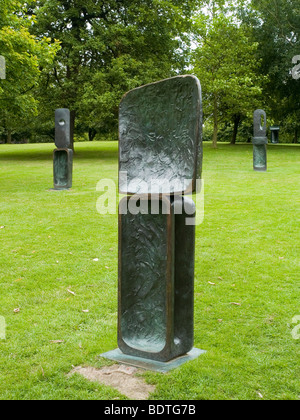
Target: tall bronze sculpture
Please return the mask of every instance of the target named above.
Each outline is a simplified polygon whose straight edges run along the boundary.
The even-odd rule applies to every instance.
[[[155,370],[165,371],[200,355],[204,351],[193,348],[194,338],[194,270],[195,248],[195,225],[187,223],[188,217],[195,217],[195,205],[192,199],[184,196],[196,192],[197,180],[201,178],[202,166],[202,109],[201,88],[198,79],[192,76],[180,76],[141,87],[126,94],[120,105],[119,124],[120,147],[119,156],[119,192],[128,195],[120,202],[119,213],[119,282],[118,349],[102,355],[107,358]]]
[[[267,171],[267,146],[268,142],[267,133],[267,122],[266,115],[265,111],[261,110],[256,110],[254,113],[254,136],[252,140],[253,146],[253,166],[255,171]]]
[[[64,190],[72,188],[72,181],[73,159],[73,151],[74,150],[70,149],[71,143],[71,130],[70,111],[67,109],[57,109],[55,112],[55,143],[57,148],[58,149],[54,150],[53,156],[54,190]]]

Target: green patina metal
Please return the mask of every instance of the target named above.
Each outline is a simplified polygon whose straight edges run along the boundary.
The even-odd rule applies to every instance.
[[[140,194],[149,193],[178,194],[195,191],[196,185],[196,180],[200,178],[202,169],[202,117],[201,88],[198,79],[192,76],[181,76],[144,86],[129,92],[124,97],[120,105],[119,127],[120,139],[120,171],[128,173],[127,186],[120,181],[120,192],[126,194]]]
[[[120,105],[120,128],[119,191],[128,195],[121,201],[119,211],[119,260],[118,341],[119,349],[102,355],[108,358],[154,370],[166,371],[203,354],[201,350],[193,349],[194,337],[194,272],[195,244],[195,226],[187,224],[187,217],[195,217],[195,205],[193,200],[181,195],[196,191],[196,181],[200,178],[202,169],[202,111],[201,88],[198,79],[192,76],[179,76],[136,89],[126,94]],[[139,211],[129,211],[131,205]]]
[[[186,226],[186,217],[195,215],[195,205],[192,199],[177,197],[164,197],[151,199],[136,196],[133,198],[125,197],[121,203],[119,239],[120,252],[119,271],[119,348],[126,354],[164,362],[189,352],[193,348],[194,292],[195,226]],[[123,207],[128,208],[128,200],[145,200],[148,210],[147,214],[125,214]],[[151,214],[151,206],[157,200],[159,204],[159,214]]]
[[[252,140],[253,146],[253,167],[255,171],[267,171],[267,146],[268,142],[267,135],[267,124],[266,115],[265,111],[261,110],[256,110],[254,113],[254,136]]]
[[[119,272],[119,321],[118,336],[119,348],[126,354],[163,361],[170,359],[172,351],[173,309],[172,294],[174,286],[174,218],[171,212],[171,202],[163,198],[170,214],[166,215],[162,214],[162,202],[160,202],[160,214],[155,215],[149,214],[124,214],[120,215],[119,245],[120,249]],[[146,200],[150,207],[151,201],[146,198],[135,197],[135,199]],[[128,202],[130,198],[126,198],[120,203],[121,207]]]
[[[70,149],[56,149],[53,153],[53,161],[54,183],[54,189],[59,190],[69,189],[72,188],[72,181],[73,159],[73,151]]]
[[[55,112],[55,143],[57,147],[53,154],[53,166],[54,188],[56,190],[64,190],[72,188],[73,157],[73,151],[69,148],[71,144],[70,113],[68,109],[57,109]]]

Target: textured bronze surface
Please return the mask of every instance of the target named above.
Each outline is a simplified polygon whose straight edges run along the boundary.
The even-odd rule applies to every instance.
[[[68,189],[72,188],[72,179],[73,157],[73,151],[70,149],[55,149],[53,155],[53,163],[54,189],[59,190]]]
[[[151,206],[151,200],[144,196],[125,197],[120,204],[122,213],[126,213],[124,207],[128,207],[129,200],[145,201],[148,205],[148,214],[120,214],[119,247],[119,323],[118,334],[119,347],[125,354],[165,362],[190,351],[193,346],[194,266],[195,244],[195,226],[186,226],[186,209],[191,216],[195,211],[195,204],[191,199],[175,198],[152,198],[152,202],[159,201],[160,213],[156,215],[150,214]],[[167,210],[168,214],[163,214],[162,209]],[[175,214],[178,210],[182,210],[182,214]]]
[[[155,360],[165,361],[172,358],[173,316],[174,262],[174,219],[171,213],[171,202],[166,198],[161,199],[168,208],[170,215],[156,214],[141,214],[133,215],[129,213],[120,215],[119,230],[119,332],[118,337],[119,347],[124,353],[135,356],[149,358]],[[121,213],[125,213],[122,207],[128,205],[130,198],[126,197],[120,203]],[[130,199],[145,201],[150,204],[148,197],[134,197]],[[162,201],[159,206],[162,210]]]
[[[120,106],[120,122],[119,191],[129,195],[120,202],[119,211],[119,257],[118,340],[119,350],[111,352],[106,357],[132,364],[136,363],[158,370],[164,362],[164,369],[177,366],[203,352],[198,350],[191,355],[194,338],[194,269],[195,247],[195,226],[187,224],[187,219],[195,217],[195,205],[192,199],[182,197],[182,193],[190,193],[196,190],[196,182],[201,176],[203,155],[202,144],[202,113],[201,88],[198,79],[192,76],[179,76],[136,89],[125,95]],[[178,360],[181,355],[187,355]]]
[[[201,88],[198,79],[193,76],[180,76],[141,87],[127,93],[120,104],[119,123],[120,151],[120,171],[128,173],[128,188],[121,181],[119,187],[121,193],[128,194],[162,193],[167,194],[180,194],[184,192],[191,192],[195,190],[196,179],[200,178],[202,167],[202,115]]]
[[[254,136],[252,140],[253,146],[253,167],[255,171],[267,171],[267,145],[268,141],[267,136],[267,124],[266,115],[265,111],[261,110],[256,110],[254,113]],[[262,119],[265,120],[262,125]]]
[[[185,197],[174,197],[172,205],[172,209],[175,215],[175,258],[174,262],[175,266],[174,281],[175,281],[174,292],[174,338],[176,346],[176,351],[178,355],[189,352],[193,346],[194,342],[194,276],[195,254],[195,225],[186,225],[187,216],[195,217],[196,213],[195,203],[192,199]]]

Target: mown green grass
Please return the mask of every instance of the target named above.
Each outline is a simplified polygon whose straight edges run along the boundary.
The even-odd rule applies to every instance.
[[[95,207],[100,194],[96,190],[97,181],[104,178],[118,179],[118,146],[116,142],[77,143],[74,164],[73,190],[66,192],[52,192],[52,145],[0,146],[0,227],[1,252],[0,257],[0,314],[6,321],[6,340],[0,340],[0,399],[126,399],[114,389],[90,382],[77,375],[67,376],[74,365],[102,367],[110,362],[98,356],[117,347],[117,215],[100,216]],[[299,250],[300,166],[300,146],[268,146],[268,173],[255,173],[252,168],[252,145],[231,146],[224,144],[214,151],[209,144],[204,147],[205,220],[197,229],[195,292],[195,346],[208,351],[205,355],[167,374],[147,372],[143,376],[157,388],[151,399],[163,400],[226,399],[300,399],[300,340],[293,339],[292,332],[297,325],[291,322],[300,312]]]

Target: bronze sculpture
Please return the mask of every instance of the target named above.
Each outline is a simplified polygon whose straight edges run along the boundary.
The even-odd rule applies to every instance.
[[[166,365],[176,367],[184,361],[201,355],[203,350],[193,349],[194,266],[195,246],[195,226],[186,224],[187,216],[195,216],[195,205],[193,200],[183,195],[196,192],[197,180],[201,177],[203,153],[202,148],[202,110],[201,87],[197,78],[192,76],[179,76],[135,89],[127,93],[121,102],[119,120],[120,127],[119,164],[120,173],[119,184],[120,193],[128,195],[120,202],[119,213],[119,287],[118,350],[102,355],[111,359],[156,370],[167,371]],[[140,212],[128,212],[131,203],[135,209],[140,208]],[[126,173],[126,178],[120,175]]]
[[[278,144],[279,142],[279,137],[280,127],[278,126],[274,126],[270,127],[271,136],[271,140],[272,144]]]
[[[53,157],[54,188],[56,190],[64,190],[72,188],[72,181],[73,159],[73,151],[74,150],[70,149],[71,143],[70,115],[70,111],[67,109],[57,109],[55,112],[55,142],[57,149],[54,150]]]
[[[253,167],[255,171],[267,171],[267,146],[268,142],[267,133],[267,124],[266,115],[265,111],[261,110],[256,110],[254,113],[254,136],[252,140],[253,146]],[[263,124],[261,123],[263,118]]]

